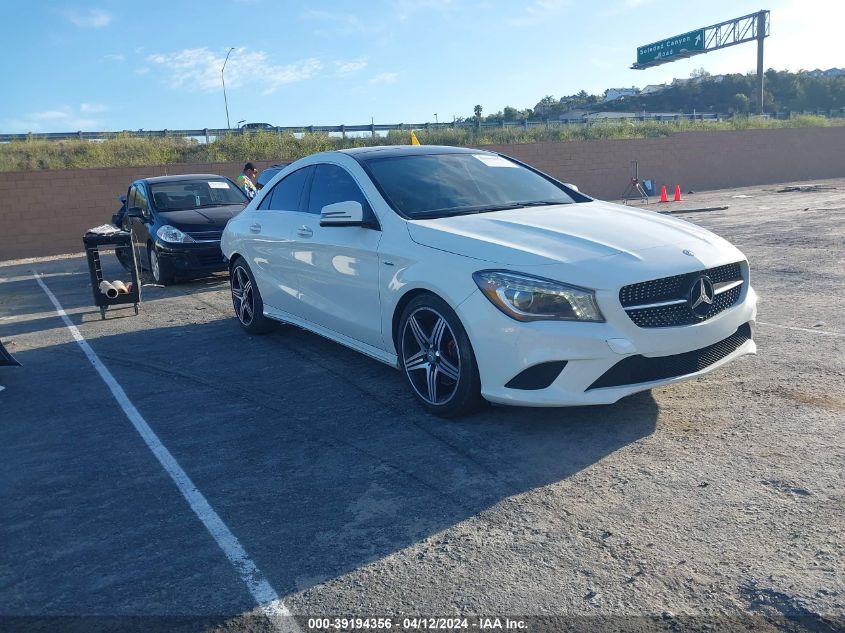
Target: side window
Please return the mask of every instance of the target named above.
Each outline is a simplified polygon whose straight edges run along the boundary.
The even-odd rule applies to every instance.
[[[136,187],[134,185],[130,187],[127,199],[126,205],[127,209],[133,208],[138,206],[136,200]]]
[[[302,193],[310,171],[308,167],[298,170],[286,176],[273,187],[263,199],[258,208],[262,210],[295,211],[299,210]]]
[[[335,165],[321,164],[317,166],[310,192],[308,212],[314,214],[319,215],[324,206],[343,201],[355,201],[360,202],[365,211],[365,217],[372,214],[366,198],[360,188],[350,174],[342,168]]]
[[[145,215],[149,215],[149,206],[144,190],[143,186],[139,186],[135,188],[135,206],[139,207]]]

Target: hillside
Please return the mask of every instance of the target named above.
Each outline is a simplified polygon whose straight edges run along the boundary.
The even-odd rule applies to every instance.
[[[646,112],[710,112],[724,114],[747,114],[753,112],[756,86],[756,73],[743,74],[711,75],[700,68],[688,79],[677,79],[667,85],[650,85],[643,88],[609,89],[602,95],[591,95],[584,91],[558,99],[549,95],[540,100],[533,108],[522,110],[509,106],[502,111],[481,117],[486,122],[498,121],[539,120],[566,118],[568,113],[584,111]],[[764,90],[764,109],[766,113],[783,112],[822,112],[842,115],[845,108],[845,69],[793,73],[770,69],[765,73]]]

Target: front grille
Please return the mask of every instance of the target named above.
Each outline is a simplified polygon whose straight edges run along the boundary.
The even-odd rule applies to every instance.
[[[215,231],[190,232],[186,233],[195,240],[200,242],[215,241],[219,242],[222,237],[222,231],[217,230]]]
[[[736,332],[727,338],[712,345],[696,350],[676,355],[660,357],[645,357],[641,355],[630,356],[617,363],[594,382],[587,390],[638,384],[678,377],[699,372],[729,355],[752,337],[750,322],[739,327]]]
[[[740,285],[720,293],[715,296],[712,308],[704,319],[695,315],[687,304],[687,296],[692,285],[702,274],[708,276],[718,290],[719,285],[742,280],[742,273],[740,263],[733,263],[713,268],[624,286],[619,293],[620,302],[628,315],[637,326],[645,328],[672,327],[694,324],[711,317],[732,306],[739,300],[742,288]],[[669,305],[652,305],[663,303]]]

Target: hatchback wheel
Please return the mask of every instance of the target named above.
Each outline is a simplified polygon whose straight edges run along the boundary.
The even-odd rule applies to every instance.
[[[160,258],[153,244],[148,244],[148,255],[149,269],[154,280],[157,284],[166,285],[174,283],[175,276],[169,264]]]
[[[230,282],[234,311],[242,327],[248,332],[254,334],[262,334],[270,332],[279,324],[275,321],[267,318],[263,313],[263,302],[251,271],[242,258],[238,258],[231,269]]]
[[[399,329],[399,351],[404,372],[414,394],[426,409],[442,417],[453,417],[468,413],[480,407],[483,402],[480,392],[480,380],[475,358],[469,339],[456,314],[444,301],[433,295],[423,295],[412,300],[403,313]]]

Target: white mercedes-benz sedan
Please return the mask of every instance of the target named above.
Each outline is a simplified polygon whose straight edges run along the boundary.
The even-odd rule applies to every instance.
[[[613,403],[626,395],[702,375],[757,349],[751,335],[757,306],[745,256],[727,241],[695,225],[654,212],[597,201],[515,159],[476,149],[429,146],[388,146],[318,153],[294,162],[277,174],[224,230],[221,249],[229,261],[234,312],[248,333],[267,333],[278,321],[302,327],[400,369],[420,403],[435,415],[452,416],[467,413],[485,401],[514,405],[555,406]]]

